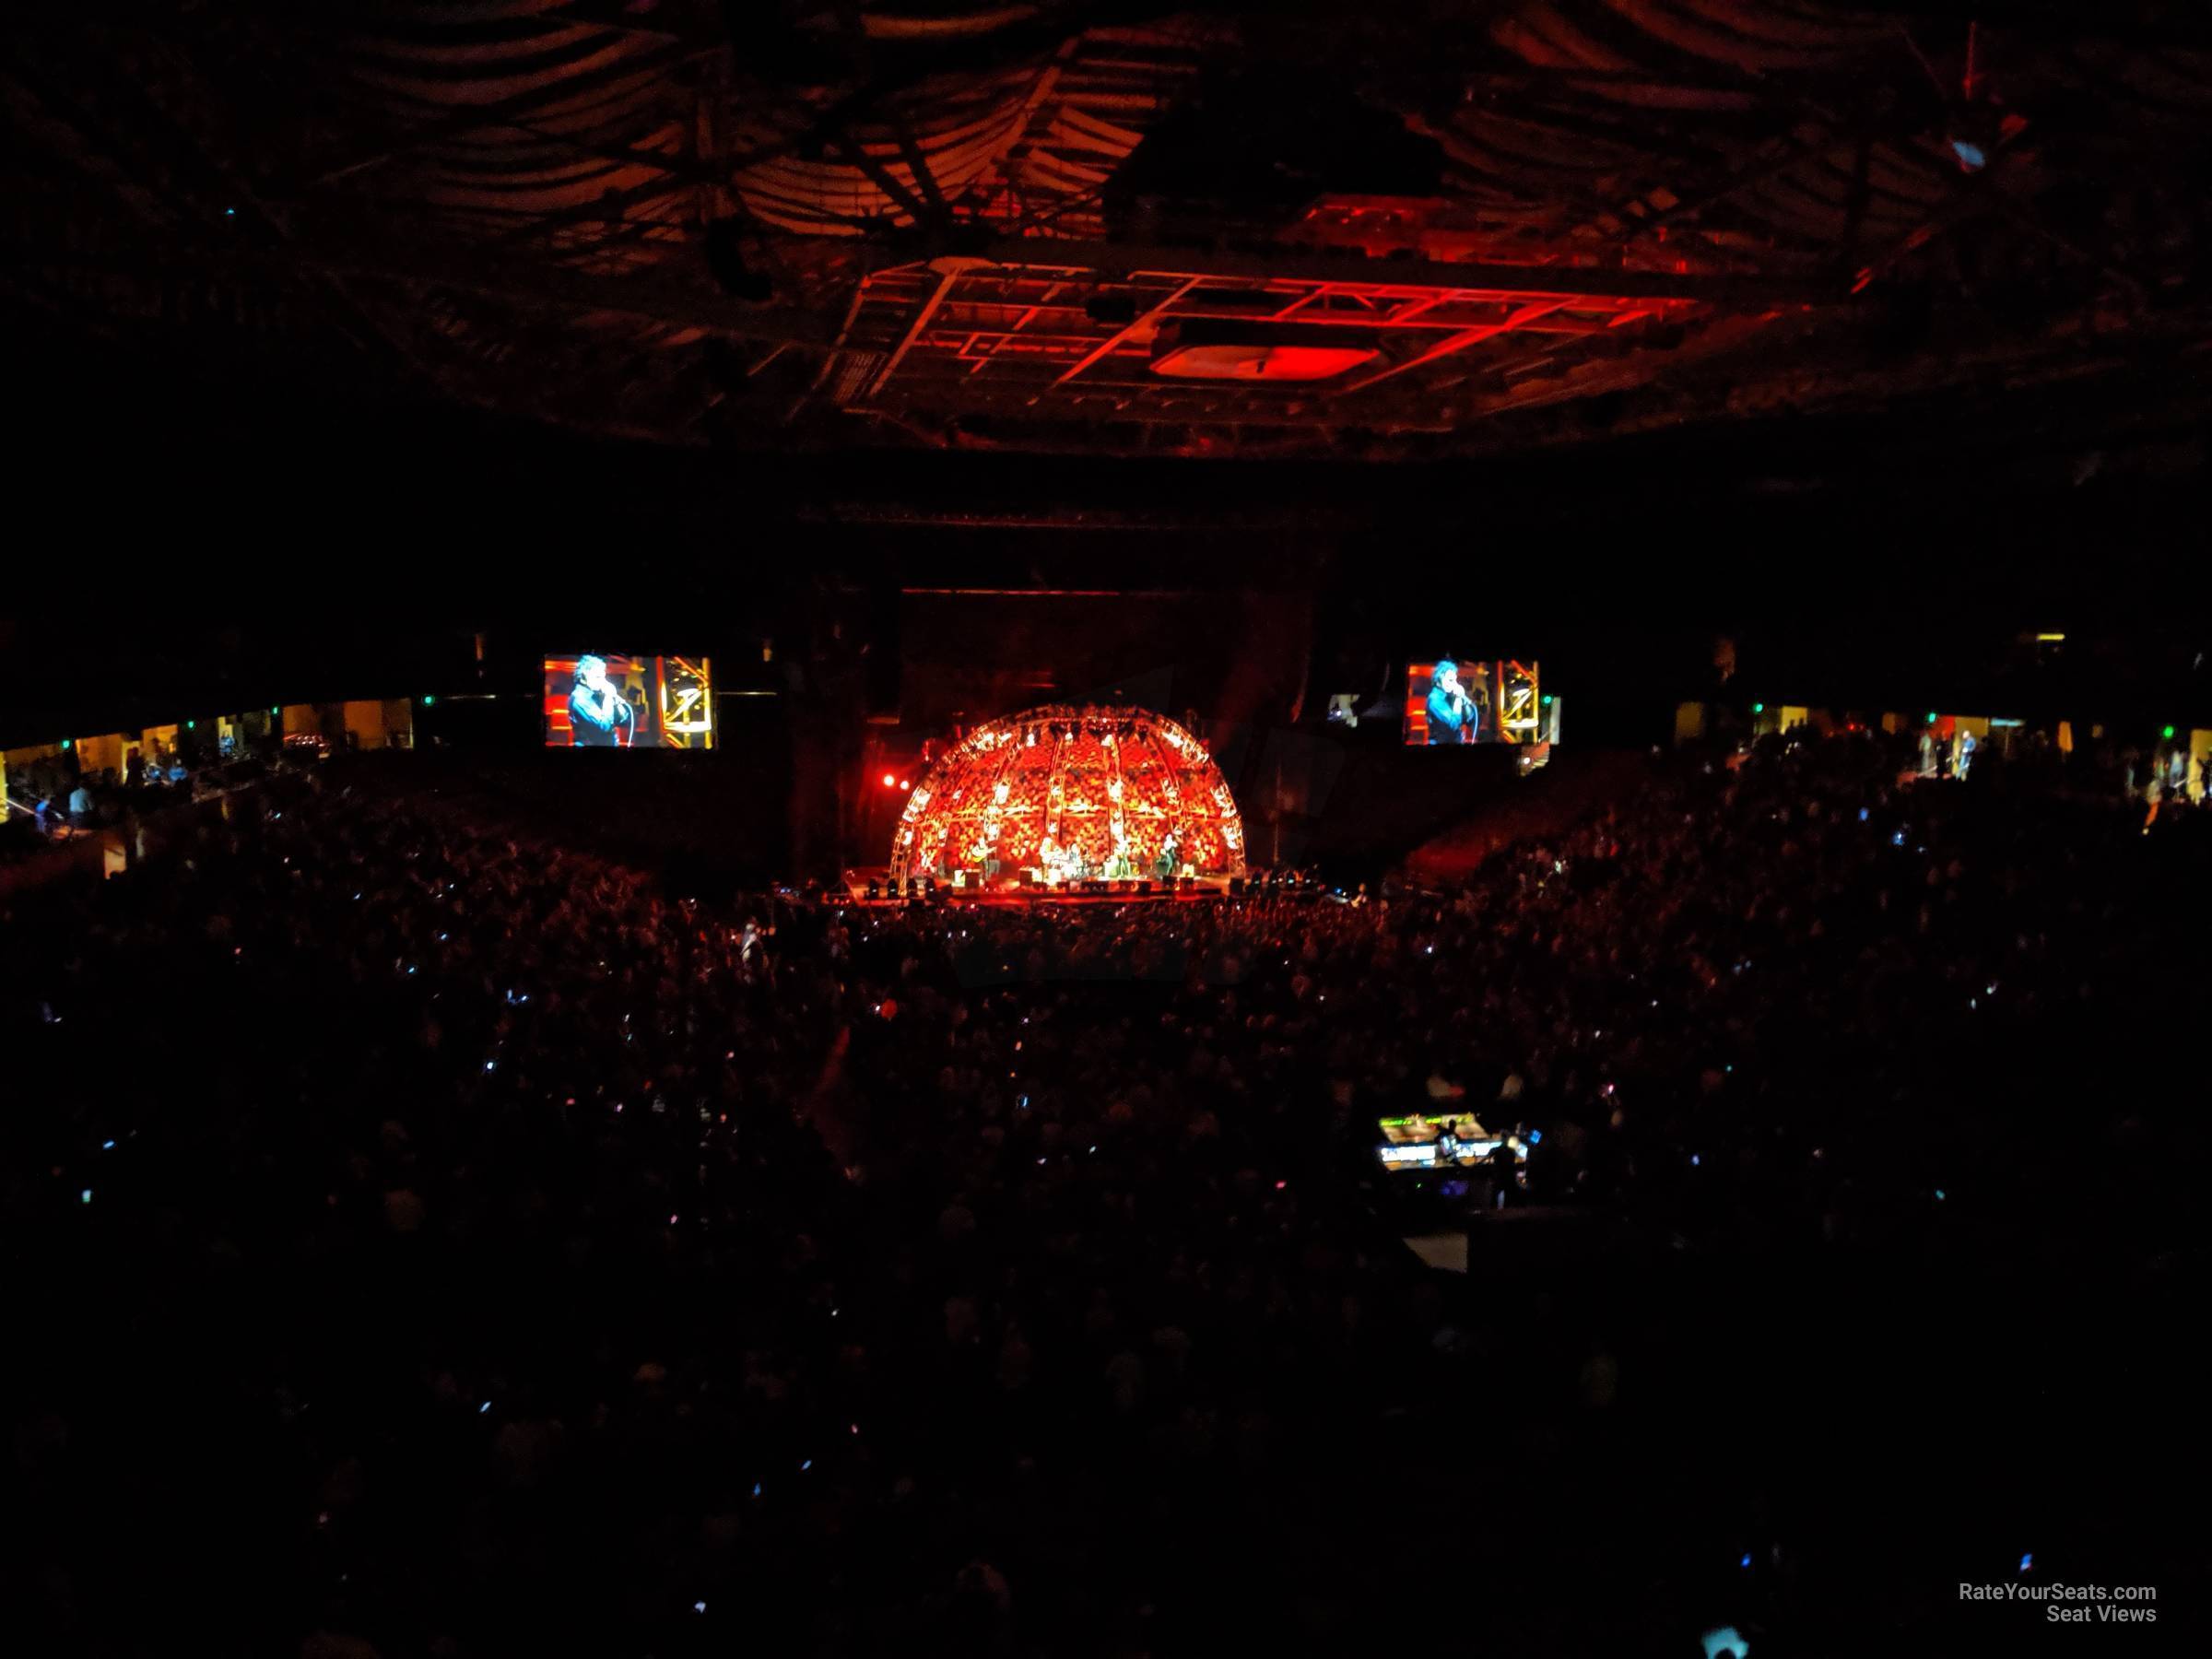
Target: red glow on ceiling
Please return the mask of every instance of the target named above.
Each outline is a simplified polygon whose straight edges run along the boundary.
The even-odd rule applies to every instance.
[[[1327,379],[1371,361],[1381,354],[1374,347],[1281,344],[1210,344],[1179,347],[1158,359],[1149,366],[1155,374],[1187,379],[1287,382],[1308,382]]]

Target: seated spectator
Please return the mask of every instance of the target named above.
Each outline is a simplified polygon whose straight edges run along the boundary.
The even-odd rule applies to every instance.
[[[1502,845],[1455,891],[1337,902],[1309,886],[1231,903],[905,910],[759,894],[698,901],[482,800],[371,785],[373,757],[276,775],[124,876],[10,898],[0,990],[16,1142],[0,1206],[26,1262],[10,1426],[39,1525],[23,1541],[25,1651],[139,1651],[222,1608],[241,1650],[371,1640],[378,1653],[674,1652],[744,1643],[795,1655],[948,1651],[1114,1654],[1170,1650],[1226,1600],[1243,1637],[1277,1646],[1384,1614],[1409,1568],[1457,1552],[1521,1573],[1510,1609],[1534,1651],[1594,1652],[1583,1554],[1662,1599],[1760,1527],[1818,1527],[1833,1469],[1767,1505],[1755,1497],[1793,1413],[1838,1436],[1880,1406],[1854,1366],[1921,1366],[1928,1335],[1887,1336],[1824,1290],[1868,1262],[1995,1285],[2049,1274],[2153,1285],[2184,1249],[2190,1115],[2154,1091],[2112,1090],[2105,1056],[2193,1018],[2200,982],[2182,973],[2206,821],[2036,787],[1985,752],[1968,784],[1905,783],[1882,741],[1763,742],[1735,769],[1666,762],[1578,822]],[[1468,1275],[1434,1273],[1406,1248],[1413,1200],[1375,1165],[1376,1122],[1449,1103],[1530,1136],[1530,1165],[1477,1171],[1512,1206],[1472,1225]],[[1498,1232],[1558,1215],[1587,1219],[1620,1253],[1547,1262]],[[1771,1347],[1837,1381],[1797,1415],[1736,1375],[1778,1370]],[[1574,1537],[1572,1573],[1525,1540]]]

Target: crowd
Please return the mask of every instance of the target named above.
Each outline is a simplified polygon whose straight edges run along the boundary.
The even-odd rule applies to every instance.
[[[1675,1436],[1754,1361],[1663,1327],[1664,1272],[1746,1276],[1780,1327],[1778,1273],[1900,1251],[1993,1252],[2044,1274],[2170,1259],[2202,1127],[2172,1103],[2202,1010],[2201,824],[2003,785],[2002,769],[1913,785],[1873,740],[1767,741],[1742,764],[1656,762],[1645,786],[1556,837],[1506,848],[1462,889],[1072,909],[864,908],[767,894],[727,905],[336,767],[270,783],[259,807],[117,880],[26,898],[0,975],[11,1088],[5,1218],[24,1306],[7,1390],[34,1649],[142,1652],[218,1619],[235,1652],[382,1653],[1170,1653],[1244,1641],[1360,1641],[1406,1592],[1551,1652],[1592,1651],[1582,1575],[1605,1571],[1651,1619],[1696,1619],[1691,1563],[1721,1554],[1780,1630],[1821,1604],[1795,1564],[1790,1493],[1754,1472],[1686,1491]],[[1400,1194],[1373,1166],[1374,1121],[1449,1100],[1532,1135],[1524,1223],[1610,1229],[1641,1288],[1557,1275],[1439,1277],[1403,1247]],[[1594,1506],[1610,1469],[1634,1492]]]

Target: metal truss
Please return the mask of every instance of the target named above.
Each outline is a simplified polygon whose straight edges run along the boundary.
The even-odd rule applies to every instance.
[[[1497,365],[1507,347],[1532,341],[1581,360],[1617,358],[1712,315],[1717,302],[1698,279],[1559,267],[1477,267],[1462,277],[1451,265],[1350,276],[1334,274],[1353,261],[1278,260],[1150,266],[1146,250],[1113,250],[1125,276],[1092,265],[1058,262],[1052,243],[1038,242],[1026,259],[910,266],[867,277],[851,341],[882,355],[883,364],[848,406],[878,412],[968,411],[994,407],[1034,416],[1108,412],[1140,421],[1235,411],[1238,419],[1261,424],[1372,418],[1437,385]],[[1340,382],[1277,384],[1159,379],[1148,368],[1160,332],[1182,323],[1287,327],[1374,345],[1379,360]]]

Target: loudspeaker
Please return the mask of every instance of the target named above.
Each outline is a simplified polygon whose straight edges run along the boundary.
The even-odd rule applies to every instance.
[[[1135,890],[1139,896],[1148,896],[1152,890],[1152,882],[1148,879],[1139,878],[1135,885]]]
[[[1229,880],[1228,888],[1230,897],[1241,897],[1245,894],[1247,886],[1245,877],[1232,877]]]

